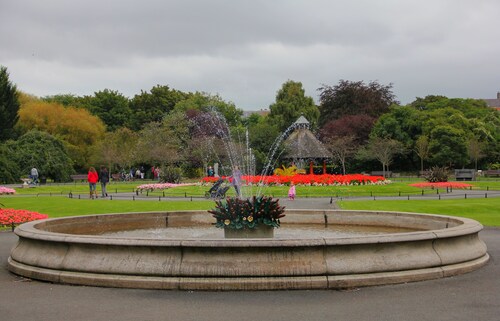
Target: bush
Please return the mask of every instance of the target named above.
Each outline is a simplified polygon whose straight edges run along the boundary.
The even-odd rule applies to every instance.
[[[160,177],[160,182],[172,183],[176,183],[176,184],[180,183],[180,182],[182,178],[182,170],[179,168],[171,166],[164,166],[161,168]]]
[[[449,168],[445,167],[433,166],[424,177],[424,179],[431,183],[440,182],[447,182],[449,174],[448,169]]]

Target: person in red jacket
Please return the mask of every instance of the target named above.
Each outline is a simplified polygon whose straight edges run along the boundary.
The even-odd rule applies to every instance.
[[[93,199],[95,195],[95,198],[97,198],[97,196],[96,185],[99,179],[98,174],[95,169],[94,167],[90,167],[89,170],[88,175],[88,179],[90,191],[90,198]]]

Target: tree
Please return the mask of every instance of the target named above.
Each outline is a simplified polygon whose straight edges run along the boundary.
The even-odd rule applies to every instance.
[[[389,167],[392,163],[395,155],[403,153],[405,151],[404,147],[400,142],[393,139],[382,138],[376,137],[372,137],[368,143],[367,148],[361,151],[361,157],[367,159],[375,159],[379,161],[382,165],[382,170],[385,178],[386,171],[389,171]]]
[[[346,165],[347,159],[355,155],[357,149],[356,138],[353,136],[341,136],[339,137],[333,137],[327,141],[326,146],[333,155],[335,159],[339,161],[342,167],[342,171],[345,176],[346,172]]]
[[[352,82],[344,80],[340,80],[338,85],[333,86],[323,85],[318,89],[320,92],[320,126],[324,126],[327,122],[341,118],[347,115],[352,115],[365,114],[374,118],[377,118],[384,113],[388,111],[390,105],[398,103],[392,91],[392,84],[386,85],[382,85],[375,81],[370,82],[367,86],[363,81]]]
[[[96,116],[91,115],[89,111],[72,107],[65,107],[57,103],[49,103],[36,99],[23,104],[19,112],[18,128],[24,132],[34,129],[44,131],[64,141],[68,152],[74,161],[76,166],[81,168],[85,168],[89,166],[93,147],[102,137],[105,131],[105,127],[101,120]]]
[[[18,164],[16,160],[14,150],[13,152],[11,144],[7,143],[8,144],[0,144],[0,184],[9,184],[19,182],[19,178],[24,174],[20,171]]]
[[[482,143],[475,137],[468,139],[467,152],[468,150],[468,155],[470,159],[474,164],[474,167],[476,171],[478,168],[478,160],[484,157]]]
[[[467,161],[467,144],[466,146],[467,139],[464,131],[460,129],[453,127],[450,125],[439,125],[432,130],[430,134],[429,149],[432,156],[431,160],[433,164],[441,166],[445,165],[451,168],[454,166],[464,166]]]
[[[263,118],[258,123],[254,124],[249,127],[249,132],[250,144],[252,148],[252,151],[255,156],[256,168],[256,172],[260,173],[264,168],[270,160],[268,158],[272,152],[271,149],[273,145],[276,140],[280,135],[280,131],[277,125],[275,124],[267,118]],[[277,150],[276,155],[281,154]]]
[[[130,168],[136,161],[138,157],[136,154],[136,147],[138,139],[138,134],[125,127],[121,127],[113,132],[107,132],[104,137],[99,143],[96,148],[97,152],[96,154],[97,158],[94,162],[107,164],[110,171]]]
[[[178,139],[172,130],[158,122],[152,122],[147,124],[139,133],[139,139],[136,147],[137,155],[137,161],[140,162],[149,164],[160,165],[173,164],[181,159],[180,154],[181,147]]]
[[[18,120],[18,111],[20,107],[20,104],[18,100],[18,95],[15,84],[14,86],[9,79],[9,74],[6,67],[0,66],[0,137],[0,141],[4,141],[10,138],[14,137],[14,127]]]
[[[423,135],[422,135],[420,136],[419,136],[415,143],[415,151],[418,156],[420,159],[420,171],[423,172],[424,170],[424,160],[428,159],[429,157],[429,140],[427,136]]]
[[[344,137],[346,136],[353,137],[356,144],[360,145],[364,143],[369,136],[375,121],[373,117],[363,114],[358,115],[348,115],[338,119],[326,123],[320,130],[320,136],[324,141]]]
[[[241,122],[242,110],[236,108],[235,104],[232,102],[226,102],[218,95],[213,95],[202,92],[196,92],[185,99],[178,102],[175,106],[175,111],[182,111],[187,113],[193,110],[201,112],[218,112],[225,120],[230,127],[239,125]]]
[[[87,99],[90,106],[90,110],[92,114],[98,116],[103,121],[106,126],[108,131],[113,131],[120,127],[124,127],[126,123],[130,120],[131,112],[128,98],[127,98],[117,91],[113,91],[105,88],[103,91],[95,92],[93,97],[84,97]]]
[[[9,144],[13,151],[15,156],[15,160],[19,167],[21,173],[27,175],[32,167],[36,167],[41,176],[49,177],[57,181],[65,181],[69,180],[69,175],[73,173],[72,161],[69,157],[66,149],[62,141],[47,133],[36,130],[32,130],[21,136],[17,141],[10,141]]]
[[[305,95],[305,91],[302,86],[302,83],[289,80],[283,84],[281,89],[277,91],[275,103],[270,105],[270,113],[268,117],[275,123],[276,123],[281,131],[285,130],[297,120],[302,114],[310,123],[312,128],[316,127],[318,122],[319,112],[318,108],[315,104],[313,98]]]
[[[165,114],[173,110],[175,105],[179,102],[187,98],[190,95],[177,90],[171,89],[167,86],[156,85],[149,92],[141,91],[141,94],[134,96],[130,103],[131,112],[132,114],[127,126],[136,131],[142,129],[147,123],[154,122],[160,122]]]

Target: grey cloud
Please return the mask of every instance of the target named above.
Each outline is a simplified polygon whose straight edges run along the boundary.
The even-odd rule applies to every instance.
[[[395,93],[402,102],[410,102],[417,96],[439,93],[457,97],[488,98],[500,90],[500,76],[496,68],[496,57],[500,56],[499,31],[495,21],[500,14],[500,3],[493,0],[468,1],[464,0],[380,1],[277,0],[155,1],[68,1],[2,0],[0,14],[0,38],[4,45],[0,49],[0,64],[7,66],[12,77],[20,89],[39,95],[62,93],[88,94],[106,88],[117,90],[130,97],[157,84],[167,84],[180,90],[218,93],[225,99],[234,101],[241,108],[266,108],[274,101],[276,92],[284,81],[291,79],[302,82],[309,95],[317,99],[316,88],[323,84],[336,84],[340,79],[393,82]]]

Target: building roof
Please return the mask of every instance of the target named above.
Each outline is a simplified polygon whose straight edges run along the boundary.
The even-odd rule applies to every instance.
[[[295,123],[295,129],[286,139],[283,143],[286,149],[282,158],[297,159],[329,158],[332,158],[332,155],[314,135],[309,129],[309,123],[305,117],[301,116]]]
[[[500,92],[497,93],[497,98],[495,99],[481,99],[486,102],[487,106],[490,107],[494,108],[498,110],[500,110]]]

